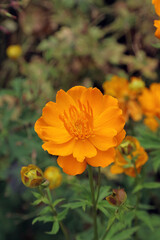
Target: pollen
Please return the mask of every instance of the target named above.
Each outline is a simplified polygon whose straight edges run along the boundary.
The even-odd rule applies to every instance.
[[[66,129],[69,133],[70,134],[77,139],[84,139],[88,138],[92,135],[93,131],[93,112],[88,102],[85,105],[83,104],[79,101],[78,103],[78,107],[71,105],[68,110],[69,111],[63,111],[65,112],[58,117],[63,121],[63,122]]]

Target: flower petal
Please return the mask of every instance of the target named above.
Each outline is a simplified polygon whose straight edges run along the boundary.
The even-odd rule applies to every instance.
[[[123,128],[125,123],[124,119],[122,115],[122,110],[120,108],[116,107],[111,107],[107,109],[99,116],[99,117],[95,119],[94,124],[95,128],[101,127],[104,128],[112,128],[118,131],[119,133]]]
[[[63,113],[65,111],[63,110],[70,109],[68,108],[72,105],[75,105],[75,103],[71,96],[61,89],[61,90],[57,92],[56,99],[57,109],[59,109],[59,112]]]
[[[79,162],[71,155],[65,157],[59,156],[57,160],[58,165],[62,168],[65,173],[71,175],[75,175],[80,174],[84,172],[86,168],[86,161],[80,162]]]
[[[63,127],[63,123],[64,122],[60,121],[59,116],[59,109],[57,108],[57,104],[51,101],[47,103],[43,109],[43,111],[42,116],[46,123],[49,125],[57,127]]]
[[[115,164],[111,166],[110,170],[112,174],[120,174],[124,172],[124,169],[121,167]]]
[[[115,98],[109,95],[104,95],[103,98],[103,102],[104,110],[110,107],[117,106],[118,106],[118,102],[117,98]]]
[[[118,133],[116,137],[117,141],[117,145],[119,145],[125,137],[126,133],[124,129],[122,131]]]
[[[75,102],[79,102],[77,101],[80,100],[82,93],[88,90],[89,89],[84,88],[86,87],[80,86],[77,86],[73,87],[66,92],[72,97]]]
[[[47,126],[46,127],[42,127],[38,129],[38,131],[40,134],[42,139],[46,141],[50,141],[49,140],[54,142],[55,143],[59,144],[64,143],[70,140],[72,137],[67,131],[65,128],[59,128]]]
[[[89,88],[88,91],[84,92],[81,97],[81,101],[85,104],[87,104],[87,102],[88,102],[93,111],[93,116],[95,117],[99,115],[103,110],[103,95],[99,89],[95,88]],[[92,107],[93,106],[95,107]]]
[[[110,148],[117,146],[117,141],[116,137],[112,137],[100,136],[96,135],[91,137],[90,136],[89,140],[95,147],[102,151],[105,151],[109,149]]]
[[[82,140],[77,140],[74,147],[73,152],[73,157],[75,157],[76,158],[78,162],[83,162],[86,157],[91,158],[89,157],[94,157],[97,153],[97,151],[95,147],[86,139]]]
[[[109,165],[113,162],[114,162],[115,152],[114,148],[110,148],[112,149],[108,149],[107,151],[103,151],[97,150],[97,155],[94,157],[90,158],[86,158],[86,162],[90,165],[94,167],[103,167],[103,168],[108,166]]]
[[[61,144],[55,144],[55,143],[51,141],[47,142],[45,142],[42,146],[43,149],[48,151],[49,154],[56,155],[67,156],[73,153],[74,143],[75,145],[75,139],[71,139],[71,140],[65,143]]]

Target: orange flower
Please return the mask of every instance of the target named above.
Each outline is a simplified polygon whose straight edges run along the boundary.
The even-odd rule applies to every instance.
[[[157,116],[160,120],[160,83],[152,83],[149,89],[147,88],[144,89],[140,97],[139,96],[139,101],[141,105],[143,112],[146,116],[153,117]]]
[[[160,39],[160,20],[155,20],[154,22],[154,26],[157,28],[155,34],[156,37]],[[152,0],[152,4],[154,4],[155,8],[155,10],[158,16],[159,15],[160,17],[160,1],[158,0]]]
[[[66,92],[62,90],[58,91],[56,98],[56,103],[52,102],[47,103],[43,110],[42,116],[37,121],[35,125],[35,130],[40,138],[44,141],[42,148],[52,155],[59,155],[57,161],[60,167],[62,167],[64,172],[70,175],[74,175],[81,174],[86,168],[87,164],[97,167],[100,166],[105,167],[114,161],[115,147],[121,143],[125,135],[125,131],[123,129],[125,122],[118,104],[117,99],[107,95],[104,96],[97,88],[88,88],[80,86],[76,86]]]
[[[62,181],[62,175],[60,171],[57,167],[51,166],[47,168],[44,172],[44,176],[49,182],[49,188],[52,189],[59,187]]]
[[[115,174],[119,174],[124,173],[132,177],[134,177],[136,176],[136,172],[137,170],[137,173],[140,173],[142,165],[144,165],[148,159],[148,156],[144,149],[140,145],[139,141],[135,138],[130,136],[127,136],[124,140],[119,146],[116,150],[116,155],[115,162],[111,167],[110,169],[111,173]],[[136,169],[136,171],[135,172],[135,167]]]
[[[44,179],[42,170],[38,167],[35,165],[31,164],[26,167],[22,167],[21,172],[21,179],[24,185],[28,187],[33,188],[38,187],[42,183]]]
[[[153,117],[148,117],[144,119],[144,123],[148,128],[154,132],[156,132],[158,127],[159,127],[159,124],[157,120]]]
[[[126,122],[130,116],[134,121],[138,121],[141,120],[142,116],[142,112],[139,104],[137,100],[137,98],[143,87],[143,82],[140,78],[136,78],[136,77],[131,78],[131,83],[129,83],[127,79],[118,77],[119,76],[113,76],[110,81],[106,81],[103,85],[103,86],[105,93],[105,94],[109,94],[118,99],[120,108],[122,109]]]
[[[154,4],[155,8],[155,10],[158,16],[159,15],[160,17],[160,1],[158,0],[152,0],[152,4]]]
[[[155,32],[155,36],[160,39],[160,20],[154,20],[154,26],[157,28]]]

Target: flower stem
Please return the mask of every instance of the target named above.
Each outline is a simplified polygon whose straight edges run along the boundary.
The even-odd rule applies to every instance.
[[[99,166],[98,171],[98,180],[97,187],[97,191],[96,204],[97,204],[99,197],[100,190],[101,184],[101,169]]]
[[[97,209],[95,197],[95,191],[93,181],[93,171],[91,166],[89,164],[88,167],[88,171],[89,181],[91,192],[92,201],[93,209],[93,219],[94,235],[94,240],[98,240],[98,236],[97,225]]]
[[[113,217],[111,222],[107,227],[104,234],[100,240],[104,240],[106,237],[108,233],[108,232],[113,225],[116,219],[116,217]]]
[[[48,206],[49,205],[51,209],[54,216],[57,216],[58,215],[56,210],[53,206],[52,202],[52,198],[49,188],[47,188],[46,191],[47,197],[49,202]],[[59,224],[62,231],[66,240],[69,240],[69,237],[68,232],[64,225],[63,226],[63,222],[61,221],[59,221]]]

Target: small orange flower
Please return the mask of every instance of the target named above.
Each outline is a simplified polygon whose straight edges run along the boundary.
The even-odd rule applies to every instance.
[[[35,130],[40,138],[44,141],[42,148],[52,155],[57,155],[59,156],[57,160],[59,166],[62,167],[64,172],[70,175],[74,175],[81,174],[86,169],[86,165],[88,164],[95,167],[101,166],[102,167],[106,167],[114,161],[115,147],[121,143],[125,135],[125,131],[123,130],[125,122],[118,104],[117,99],[107,95],[104,96],[97,88],[88,88],[81,86],[76,86],[66,92],[62,90],[58,91],[56,98],[56,103],[52,102],[47,103],[43,110],[42,116],[37,121],[35,125]]]
[[[154,26],[157,28],[155,32],[155,36],[160,39],[160,20],[155,20],[154,22]],[[152,4],[154,4],[155,8],[155,10],[158,16],[160,16],[160,1],[158,0],[152,0]]]
[[[139,104],[137,100],[137,98],[142,89],[144,85],[143,81],[140,78],[134,77],[131,78],[131,82],[129,83],[127,79],[118,77],[119,76],[113,76],[110,81],[106,81],[103,85],[103,86],[105,93],[106,94],[110,94],[118,99],[120,108],[122,109],[126,122],[130,116],[134,121],[138,121],[141,120],[142,116],[142,112]]]
[[[149,117],[158,117],[160,120],[160,83],[152,83],[149,89],[147,88],[144,89],[140,97],[139,96],[139,101],[140,103],[144,114]]]
[[[157,28],[155,32],[155,36],[160,39],[160,20],[154,20],[154,26]]]
[[[42,183],[44,179],[42,170],[38,167],[35,165],[31,164],[26,167],[22,167],[21,172],[21,179],[24,185],[28,187],[33,188],[38,187]]]
[[[148,159],[148,156],[144,149],[140,145],[139,141],[135,138],[130,136],[127,136],[122,143],[123,144],[120,144],[116,150],[116,153],[115,162],[111,167],[110,169],[112,174],[119,174],[124,173],[132,177],[135,177],[136,175],[136,170],[138,174],[139,173],[140,173],[142,165],[144,165]]]
[[[10,45],[7,49],[6,51],[7,55],[10,59],[18,59],[22,54],[22,49],[20,45]]]
[[[158,0],[152,0],[152,4],[155,6],[155,10],[158,16],[160,16],[160,1]]]
[[[154,132],[156,132],[159,126],[159,124],[157,120],[153,117],[148,117],[144,119],[144,123],[148,128]]]
[[[49,187],[51,190],[55,188],[59,187],[62,181],[62,175],[60,171],[57,167],[51,166],[47,168],[44,172],[44,176],[49,182]]]

